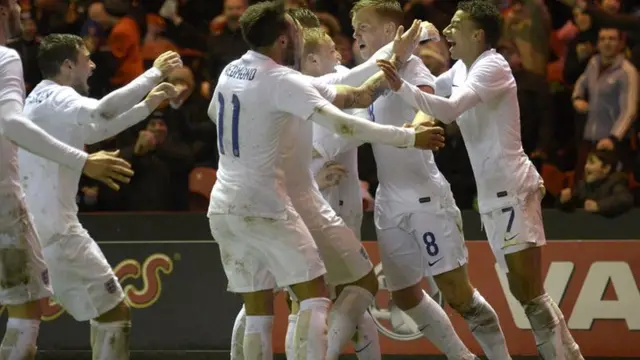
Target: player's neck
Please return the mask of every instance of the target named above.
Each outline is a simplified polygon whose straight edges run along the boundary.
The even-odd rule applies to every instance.
[[[472,50],[474,51],[469,51],[469,55],[461,58],[461,59],[468,69],[472,66],[475,61],[486,51],[489,49],[485,47],[476,47]]]
[[[71,81],[69,81],[62,76],[62,74],[59,75],[54,77],[47,78],[46,80],[54,82],[59,85],[64,86],[71,86]]]
[[[283,55],[281,51],[280,51],[274,47],[270,47],[266,48],[258,48],[253,51],[255,51],[261,54],[270,58],[275,62],[280,65],[283,65],[285,60]]]

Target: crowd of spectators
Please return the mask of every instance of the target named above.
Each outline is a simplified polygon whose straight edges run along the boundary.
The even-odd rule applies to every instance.
[[[608,216],[619,214],[640,203],[640,156],[638,132],[635,121],[638,113],[638,69],[640,58],[640,2],[628,0],[495,0],[504,14],[504,33],[498,49],[511,65],[518,86],[523,148],[543,175],[547,189],[544,205],[570,211],[576,208]],[[183,211],[194,209],[190,188],[199,177],[190,175],[196,169],[215,169],[217,165],[216,130],[206,111],[212,91],[224,66],[248,50],[240,32],[238,20],[251,0],[21,0],[24,36],[9,43],[22,57],[27,92],[41,80],[37,62],[39,37],[52,33],[75,33],[84,38],[97,68],[90,80],[91,96],[98,98],[138,76],[164,51],[175,50],[182,55],[185,67],[172,73],[168,81],[187,89],[180,98],[161,107],[142,123],[106,141],[88,146],[89,151],[120,149],[122,156],[132,163],[135,174],[131,182],[116,193],[88,179],[82,178],[78,200],[81,211]],[[308,7],[315,11],[342,55],[344,66],[353,67],[362,61],[354,44],[349,12],[355,0],[286,0],[288,7]],[[475,203],[475,184],[462,137],[455,123],[446,126],[447,146],[436,154],[437,165],[449,181],[460,208],[473,208]],[[416,18],[432,22],[440,31],[447,26],[457,4],[455,0],[400,0],[406,12],[407,23]],[[445,72],[452,64],[446,42],[422,43],[415,52],[435,75]],[[376,187],[376,167],[370,146],[364,145],[359,150],[360,176],[373,195]]]

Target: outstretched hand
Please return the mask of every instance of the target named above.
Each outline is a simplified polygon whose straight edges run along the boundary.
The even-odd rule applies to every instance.
[[[394,91],[398,91],[402,85],[402,80],[399,75],[395,66],[389,61],[380,59],[381,60],[377,60],[377,65],[382,71],[388,83],[390,88]]]

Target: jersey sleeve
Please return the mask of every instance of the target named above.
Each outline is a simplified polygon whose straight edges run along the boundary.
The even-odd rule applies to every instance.
[[[379,49],[370,59],[351,69],[347,69],[346,71],[338,71],[334,73],[327,74],[318,78],[323,82],[329,84],[336,84],[357,87],[361,85],[371,77],[380,71],[376,63],[376,60],[381,59],[390,59],[392,56],[392,42]]]
[[[435,90],[435,77],[419,58],[415,57],[412,57],[411,61],[408,62],[404,74],[404,78],[411,84],[419,87],[424,86],[430,87]]]
[[[324,127],[314,123],[313,126],[313,144],[314,150],[325,160],[333,160],[339,155],[356,148],[363,144],[363,141],[361,141],[352,137],[344,137],[337,134]],[[363,119],[369,117],[366,109],[351,109],[346,112]]]
[[[22,115],[24,102],[23,97],[24,92],[22,66],[21,61],[17,53],[13,52],[5,56],[0,67],[0,109],[0,135],[4,136],[22,148],[34,154],[68,167],[74,170],[82,171],[88,156],[85,152],[80,151],[57,140]]]
[[[455,70],[455,66],[453,67],[437,77],[435,80],[435,94],[439,96],[445,97],[449,97],[452,93],[453,79]]]
[[[514,85],[515,80],[511,74],[511,71],[506,61],[499,61],[493,58],[490,58],[480,62],[471,68],[464,86],[473,90],[480,98],[482,102],[486,102],[500,95],[509,88]]]
[[[274,91],[274,105],[278,110],[292,114],[305,120],[309,119],[311,115],[319,109],[331,103],[335,97],[335,90],[332,91],[329,86],[323,85],[319,82],[313,82],[301,74],[289,73],[283,75],[278,78]],[[319,87],[324,94],[321,93],[318,89]],[[324,98],[326,96],[330,97],[330,99]]]

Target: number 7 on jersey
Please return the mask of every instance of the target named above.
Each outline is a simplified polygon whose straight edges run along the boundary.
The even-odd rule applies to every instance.
[[[238,136],[239,128],[240,103],[238,96],[233,93],[231,101],[232,105],[231,130],[231,140],[233,156],[238,158],[240,154],[239,149],[239,140]],[[221,93],[218,93],[218,143],[218,147],[220,154],[224,155],[225,151],[223,142],[224,130],[225,98]]]

